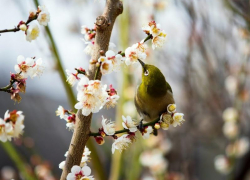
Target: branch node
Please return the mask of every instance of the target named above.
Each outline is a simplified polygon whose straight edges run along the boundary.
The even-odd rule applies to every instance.
[[[96,25],[98,29],[103,29],[107,27],[108,25],[108,20],[103,16],[99,16],[96,18],[96,22],[95,25]]]

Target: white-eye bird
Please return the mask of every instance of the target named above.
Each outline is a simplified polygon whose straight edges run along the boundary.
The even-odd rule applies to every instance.
[[[162,113],[167,112],[167,106],[170,104],[175,104],[171,87],[160,70],[156,67],[153,65],[146,64],[140,60],[138,59],[142,67],[142,80],[141,84],[137,88],[134,100],[136,108],[140,116],[142,121],[148,122],[153,121],[160,117]]]

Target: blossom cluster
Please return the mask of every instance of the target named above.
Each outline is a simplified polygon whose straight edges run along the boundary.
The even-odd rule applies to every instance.
[[[79,101],[75,106],[76,109],[81,109],[84,116],[88,116],[91,113],[96,113],[106,105],[109,107],[114,106],[119,98],[119,97],[116,92],[111,85],[111,90],[107,90],[107,85],[102,85],[101,81],[97,80],[90,80],[85,76],[83,76],[79,81],[77,87],[77,92],[78,90],[77,96],[77,100]]]
[[[22,56],[21,55],[17,57],[17,63],[14,67],[16,74],[12,73],[11,74],[10,84],[7,86],[3,88],[0,88],[1,91],[5,91],[11,94],[11,99],[12,99],[18,102],[22,101],[21,100],[21,97],[19,93],[25,93],[26,89],[26,79],[29,77],[33,78],[41,74],[43,69],[42,63],[42,59],[40,58],[35,61],[35,58],[26,58],[26,59]]]
[[[122,116],[122,121],[123,119],[122,125],[124,129],[124,130],[120,131],[116,131],[114,122],[103,117],[102,118],[102,126],[99,130],[98,135],[94,135],[94,137],[96,141],[99,145],[101,145],[105,142],[103,138],[103,137],[108,136],[112,136],[115,140],[113,144],[112,145],[112,153],[114,153],[116,149],[117,150],[121,152],[123,150],[127,148],[135,139],[135,133],[139,130],[141,134],[144,139],[148,139],[152,133],[160,128],[163,128],[164,130],[168,129],[169,125],[171,124],[175,127],[182,124],[184,120],[183,117],[184,115],[181,113],[175,113],[176,109],[176,105],[174,104],[170,104],[167,108],[168,113],[165,113],[162,115],[160,120],[157,120],[149,125],[145,125],[141,127],[140,126],[138,122],[134,120],[129,116],[125,117],[126,116]],[[115,134],[119,134],[117,133],[126,133],[119,137]],[[166,117],[169,119],[166,119],[165,115],[169,115]],[[170,116],[170,120],[169,118],[168,116]]]
[[[8,140],[9,141],[11,141],[12,138],[18,138],[23,132],[24,127],[23,123],[24,119],[24,114],[23,116],[22,111],[17,111],[15,110],[10,112],[7,110],[4,116],[4,119],[0,118],[0,141],[5,142]]]
[[[38,8],[39,9],[30,11],[28,20],[27,22],[21,21],[19,22],[18,26],[17,26],[20,30],[25,31],[26,39],[27,41],[31,42],[31,41],[36,39],[39,36],[40,32],[38,25],[35,23],[31,23],[33,24],[28,25],[28,23],[36,19],[40,25],[47,26],[47,25],[50,20],[50,14],[45,6],[38,6]]]
[[[108,50],[105,54],[105,56],[101,56],[98,60],[98,61],[100,64],[100,68],[101,72],[103,75],[108,74],[114,71],[116,71],[116,72],[120,70],[120,65],[121,65],[123,61],[121,60],[123,59],[121,54],[115,54],[115,52],[111,50]]]
[[[225,151],[226,155],[219,155],[215,157],[215,162],[214,160],[215,165],[215,169],[222,174],[228,174],[232,171],[233,167],[233,160],[231,159],[238,158],[239,158],[245,155],[249,149],[250,143],[249,139],[246,137],[239,137],[239,133],[238,116],[238,112],[235,108],[231,107],[225,109],[222,116],[224,121],[223,129],[222,129],[225,136],[227,138],[231,141],[230,142],[227,146]]]
[[[167,113],[162,114],[160,122],[160,127],[164,130],[168,130],[169,126],[172,125],[173,125],[174,127],[179,126],[186,120],[183,119],[184,115],[183,113],[176,113],[176,105],[174,104],[169,104],[167,108]]]
[[[76,165],[71,168],[71,174],[70,172],[67,176],[67,180],[71,180],[82,179],[94,180],[93,176],[90,176],[91,172],[91,170],[87,165],[88,160],[89,162],[90,157],[89,157],[91,153],[87,147],[85,147],[84,150],[81,161],[79,166]],[[59,164],[59,168],[62,169],[63,169],[65,165],[65,161],[63,161]],[[67,151],[64,156],[67,157],[68,153],[68,151]]]
[[[149,22],[146,26],[142,27],[142,29],[146,34],[151,36],[152,38],[152,48],[154,49],[160,47],[162,47],[166,40],[166,35],[165,31],[160,29],[160,24],[156,24],[156,22],[154,21],[150,21],[152,22]]]

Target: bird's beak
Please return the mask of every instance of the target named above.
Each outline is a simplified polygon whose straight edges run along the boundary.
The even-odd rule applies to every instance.
[[[139,59],[138,60],[139,62],[145,71],[145,63]]]

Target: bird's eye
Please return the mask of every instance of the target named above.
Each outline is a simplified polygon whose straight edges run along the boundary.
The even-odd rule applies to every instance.
[[[148,76],[149,75],[149,71],[147,69],[144,73],[145,76]]]

